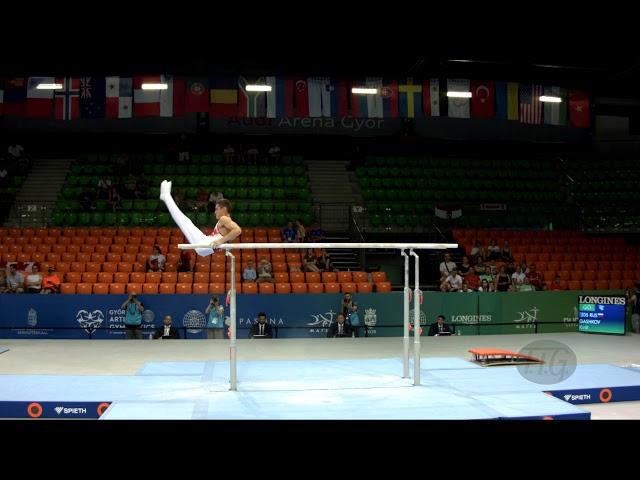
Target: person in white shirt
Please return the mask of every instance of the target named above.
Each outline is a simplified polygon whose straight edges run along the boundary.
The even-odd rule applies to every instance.
[[[450,275],[452,271],[456,269],[456,264],[453,262],[451,260],[450,254],[446,253],[444,255],[444,261],[440,263],[439,269],[442,276],[446,276]]]
[[[463,282],[462,276],[458,275],[456,268],[455,267],[447,277],[444,283],[442,284],[441,289],[443,291],[449,291],[451,292],[460,290],[462,286]]]
[[[21,145],[16,143],[11,145],[8,148],[8,152],[14,159],[18,159],[22,156],[24,151],[24,147]]]
[[[512,274],[512,286],[513,284],[515,290],[517,291],[519,286],[523,284],[526,277],[526,274],[522,272],[522,270],[521,266],[517,266],[516,270],[517,271]]]

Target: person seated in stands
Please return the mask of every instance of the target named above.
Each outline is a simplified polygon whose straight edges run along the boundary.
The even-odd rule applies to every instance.
[[[440,336],[443,334],[452,334],[451,327],[445,323],[445,317],[442,315],[438,315],[436,323],[431,325],[428,332],[428,336]]]
[[[542,290],[543,284],[543,276],[536,269],[536,267],[533,263],[529,268],[529,272],[526,277],[529,279],[529,283],[537,290]]]
[[[208,199],[208,204],[207,211],[214,214],[215,210],[216,202],[223,199],[224,197],[222,192],[220,191],[211,191],[209,196]]]
[[[330,259],[327,255],[325,249],[321,250],[321,255],[316,258],[316,264],[321,272],[325,271],[328,272],[332,271],[332,265]]]
[[[314,242],[322,242],[322,241],[325,237],[325,233],[321,228],[317,222],[313,224],[310,230],[309,235],[308,241],[313,243]]]
[[[476,291],[480,285],[480,280],[479,276],[475,273],[475,269],[474,267],[470,267],[468,274],[464,277],[464,280],[467,284],[470,289]]]
[[[15,264],[9,265],[9,273],[6,278],[6,285],[7,283],[6,293],[23,293],[24,289],[24,277],[17,269]]]
[[[511,249],[508,241],[506,239],[503,244],[503,246],[501,250],[501,257],[503,261],[509,262],[513,261],[513,259]]]
[[[61,284],[61,280],[58,275],[54,271],[54,267],[49,265],[48,271],[43,280],[43,287],[41,293],[44,294],[55,294],[60,293]]]
[[[461,289],[460,288],[459,292],[469,293],[467,292],[474,292],[474,290],[470,288],[468,283],[465,281],[463,281]]]
[[[556,275],[553,281],[548,285],[547,290],[551,291],[555,291],[566,290],[566,286],[562,284],[561,278],[560,275]]]
[[[446,292],[454,292],[459,290],[462,286],[463,280],[461,276],[457,274],[457,269],[453,268],[441,286],[441,291]]]
[[[267,323],[267,318],[265,312],[260,312],[258,315],[258,322],[253,324],[249,332],[249,338],[273,338],[273,333],[272,326]]]
[[[446,253],[445,253],[443,258],[444,258],[443,262],[440,263],[439,268],[440,274],[445,277],[450,275],[452,271],[456,269],[456,264],[452,261],[451,260],[450,254]]]
[[[258,270],[258,277],[256,283],[264,283],[262,282],[276,283],[272,275],[272,267],[270,262],[266,258],[262,258]]]
[[[109,190],[111,189],[112,185],[112,181],[104,175],[100,177],[97,183],[97,198],[108,198],[109,194]]]
[[[519,286],[523,284],[526,277],[525,273],[523,273],[522,268],[519,264],[514,272],[511,277],[513,286],[515,291],[518,291],[519,287]]]
[[[481,281],[484,280],[488,281],[492,286],[494,283],[494,276],[491,272],[491,266],[489,265],[485,265],[481,268],[477,267],[478,275]]]
[[[316,263],[316,258],[311,250],[309,250],[305,256],[303,258],[303,262],[304,270],[307,272],[319,272],[321,271],[317,264]]]
[[[282,237],[283,241],[288,243],[292,243],[296,241],[296,231],[293,227],[293,223],[292,222],[288,222],[286,227],[282,230]]]
[[[496,243],[494,239],[491,239],[487,251],[488,256],[487,258],[491,260],[500,260],[501,258],[501,252],[500,248]]]
[[[136,179],[133,174],[129,174],[124,182],[124,196],[127,198],[132,199],[136,197],[137,188]]]
[[[296,220],[295,224],[296,226],[296,241],[302,243],[306,242],[306,232],[305,228],[302,223],[301,220]]]
[[[153,339],[180,339],[179,330],[172,325],[172,318],[170,315],[166,315],[163,320],[163,326],[160,327],[154,332]]]
[[[501,292],[505,292],[509,291],[509,288],[511,284],[511,280],[505,270],[505,266],[501,266],[499,272],[495,278],[495,290]]]
[[[471,268],[472,268],[469,262],[469,258],[467,256],[463,256],[462,263],[458,269],[458,273],[464,278],[468,273]]]
[[[178,272],[193,272],[193,258],[190,252],[186,250],[182,250],[179,259],[177,269]]]
[[[115,185],[112,185],[108,193],[108,203],[111,207],[113,212],[117,212],[120,208],[121,204],[121,198],[117,188]]]
[[[337,323],[332,323],[328,330],[327,338],[334,338],[351,337],[352,335],[351,327],[345,322],[345,315],[340,312],[337,316]]]
[[[247,160],[249,164],[253,164],[254,165],[258,163],[259,151],[255,146],[256,145],[250,145],[247,151]]]
[[[243,273],[242,277],[244,282],[256,282],[257,276],[257,275],[252,258],[247,261],[247,265],[243,272]]]
[[[43,276],[39,272],[38,265],[32,265],[31,273],[26,277],[25,282],[26,292],[39,294],[42,289]]]
[[[183,162],[190,162],[190,155],[189,146],[186,134],[182,133],[180,136],[177,147],[178,151],[178,162],[182,163]]]
[[[486,256],[485,257],[485,252],[480,241],[481,240],[476,240],[475,243],[474,247],[471,249],[470,256],[478,258],[484,260]]]
[[[511,277],[516,271],[516,267],[514,262],[512,261],[511,261],[506,265],[505,269],[506,273]]]
[[[272,144],[268,151],[268,155],[269,159],[272,163],[277,163],[279,162],[281,157],[280,154],[280,148],[276,144]]]
[[[479,288],[478,289],[479,292],[495,292],[494,288],[493,283],[488,283],[490,282],[485,279],[483,279]]]
[[[518,291],[521,292],[530,292],[535,291],[535,290],[534,286],[530,284],[530,280],[529,277],[525,277],[524,282],[518,287]]]
[[[12,160],[18,160],[23,157],[24,153],[24,147],[16,142],[9,145],[9,146],[7,151],[9,155],[9,159]]]
[[[147,272],[160,272],[164,271],[164,267],[166,262],[166,257],[162,254],[159,246],[155,245],[153,248],[153,252],[151,256],[147,260]]]
[[[234,163],[235,153],[235,149],[229,144],[223,151],[224,161],[225,159],[225,164],[229,165]]]

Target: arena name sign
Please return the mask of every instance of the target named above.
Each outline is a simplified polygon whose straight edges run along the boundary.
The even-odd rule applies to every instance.
[[[398,132],[401,125],[399,119],[377,118],[357,118],[347,116],[339,118],[323,117],[311,118],[307,117],[301,118],[277,118],[279,119],[236,117],[210,120],[210,127],[212,131],[232,131],[239,130],[255,132],[272,133],[285,131],[291,133],[340,133],[349,135],[386,134],[391,135]]]

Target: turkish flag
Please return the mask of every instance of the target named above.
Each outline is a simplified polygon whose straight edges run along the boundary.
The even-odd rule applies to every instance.
[[[589,98],[587,92],[584,91],[570,90],[568,94],[569,100],[569,115],[570,125],[577,128],[588,128],[590,125]]]
[[[487,118],[495,116],[495,85],[493,81],[485,81],[471,80],[470,87],[472,95],[471,104],[471,117]]]

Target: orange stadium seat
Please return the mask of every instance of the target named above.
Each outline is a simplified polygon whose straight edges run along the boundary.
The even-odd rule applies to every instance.
[[[76,284],[74,283],[64,283],[62,284],[61,285],[61,294],[75,294],[76,292]]]

